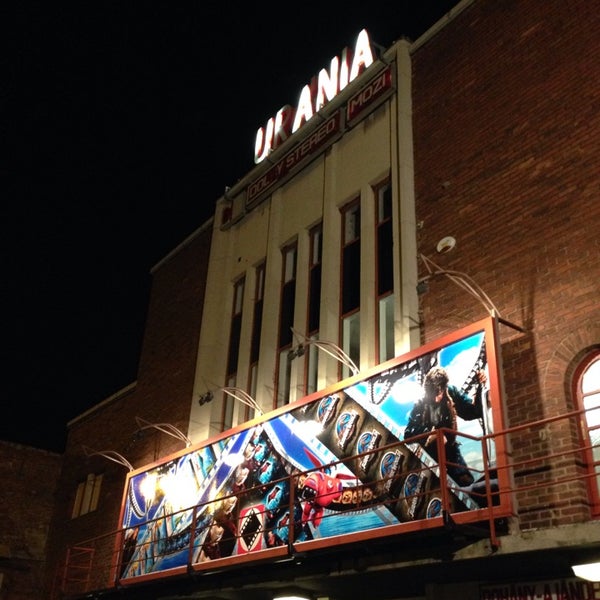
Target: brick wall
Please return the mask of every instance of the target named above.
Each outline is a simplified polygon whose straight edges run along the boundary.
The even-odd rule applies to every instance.
[[[600,276],[600,171],[598,167],[598,140],[600,136],[600,89],[598,81],[600,15],[588,1],[479,0],[465,10],[456,21],[415,52],[413,65],[416,187],[419,250],[443,269],[465,272],[486,292],[504,318],[526,329],[525,333],[501,326],[507,414],[510,426],[563,413],[574,409],[568,383],[573,364],[584,350],[600,345],[600,305],[598,301]],[[427,341],[487,315],[483,305],[442,276],[429,281],[429,290],[421,295],[423,340]],[[585,519],[589,516],[583,488],[556,490],[552,499],[531,493],[519,498],[522,527]],[[537,434],[516,444],[515,459],[525,459],[539,451]],[[553,427],[551,445],[576,444],[571,427]],[[438,241],[449,234],[457,239],[456,249],[440,256],[435,249]],[[565,466],[552,465],[535,476],[552,479],[565,472]],[[428,274],[420,262],[420,276]]]
[[[45,552],[49,526],[55,499],[55,493],[61,465],[61,455],[17,444],[0,441],[0,480],[2,484],[0,511],[0,596],[4,600],[29,600],[33,598],[42,598]]]
[[[175,256],[164,263],[164,268],[157,268],[153,273],[153,281],[138,373],[138,391],[145,399],[137,414],[150,422],[168,422],[186,433],[188,424],[196,364],[212,229],[209,227],[179,248]],[[162,450],[160,456],[166,454]]]

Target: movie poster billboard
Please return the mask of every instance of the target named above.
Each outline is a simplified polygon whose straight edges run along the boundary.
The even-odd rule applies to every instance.
[[[495,319],[489,318],[306,398],[229,431],[203,445],[189,448],[147,468],[131,472],[127,479],[120,525],[125,532],[117,577],[124,585],[148,577],[163,576],[189,568],[200,570],[212,561],[243,562],[285,555],[293,549],[305,551],[399,533],[442,526],[442,513],[449,513],[456,522],[487,521],[491,505],[496,518],[510,513],[508,495],[499,493],[508,483],[502,479],[505,449],[492,433],[503,428]]]

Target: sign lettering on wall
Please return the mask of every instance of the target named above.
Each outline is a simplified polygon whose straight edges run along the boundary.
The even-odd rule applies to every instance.
[[[349,98],[344,108],[337,111],[331,117],[321,124],[305,139],[297,144],[262,175],[249,185],[246,190],[246,209],[250,209],[257,205],[265,196],[326,149],[343,133],[345,129],[352,126],[365,116],[387,97],[393,88],[392,66],[387,66],[354,95]]]
[[[365,110],[369,109],[373,104],[391,88],[392,82],[391,68],[387,68],[369,82],[361,91],[350,99],[347,104],[346,115],[347,123],[351,124],[362,116]]]
[[[316,77],[302,89],[295,109],[288,105],[283,106],[276,114],[267,121],[266,125],[258,129],[255,141],[254,161],[257,165],[291,135],[297,131],[342,90],[374,62],[373,53],[367,31],[363,29],[357,37],[353,53],[346,47],[342,52],[340,57],[335,57],[331,60],[329,70],[322,69]]]
[[[501,583],[493,585],[480,586],[480,600],[597,600],[600,596],[600,584],[575,578],[569,579],[511,583]]]
[[[247,209],[253,207],[257,198],[270,190],[273,186],[281,181],[288,175],[302,165],[308,157],[309,158],[329,143],[341,130],[341,114],[338,112],[320,126],[307,138],[295,147],[262,176],[247,187],[246,204]]]

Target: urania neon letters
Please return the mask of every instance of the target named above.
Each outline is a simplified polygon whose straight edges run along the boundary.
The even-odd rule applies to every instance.
[[[258,164],[291,135],[297,131],[365,69],[369,67],[374,61],[371,45],[367,31],[363,29],[358,35],[353,54],[346,47],[341,54],[341,58],[336,56],[331,60],[329,71],[323,68],[310,84],[305,85],[301,91],[296,109],[286,105],[279,110],[276,115],[268,120],[265,126],[258,129],[255,141],[254,162]]]

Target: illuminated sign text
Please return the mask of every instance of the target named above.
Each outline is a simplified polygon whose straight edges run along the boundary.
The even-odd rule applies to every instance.
[[[296,146],[275,165],[261,177],[250,185],[247,190],[247,207],[251,205],[258,196],[270,188],[288,174],[306,158],[312,155],[326,144],[340,131],[340,113],[338,112],[314,131],[306,140]]]
[[[257,179],[247,186],[246,209],[251,209],[268,193],[272,193],[276,186],[282,183],[296,171],[330,146],[343,132],[347,128],[355,125],[386,98],[393,89],[392,76],[392,68],[388,66],[376,75],[361,89],[348,99],[345,107],[341,108],[325,121],[317,126],[306,138],[296,144],[280,159]]]
[[[369,67],[374,61],[373,55],[367,30],[362,30],[358,35],[353,54],[346,48],[342,51],[341,58],[336,56],[331,60],[329,71],[323,68],[310,84],[305,85],[301,91],[296,109],[286,105],[277,112],[275,116],[270,118],[265,126],[258,129],[255,141],[254,161],[257,165],[263,160],[276,148],[297,130],[330,101],[365,69]]]

